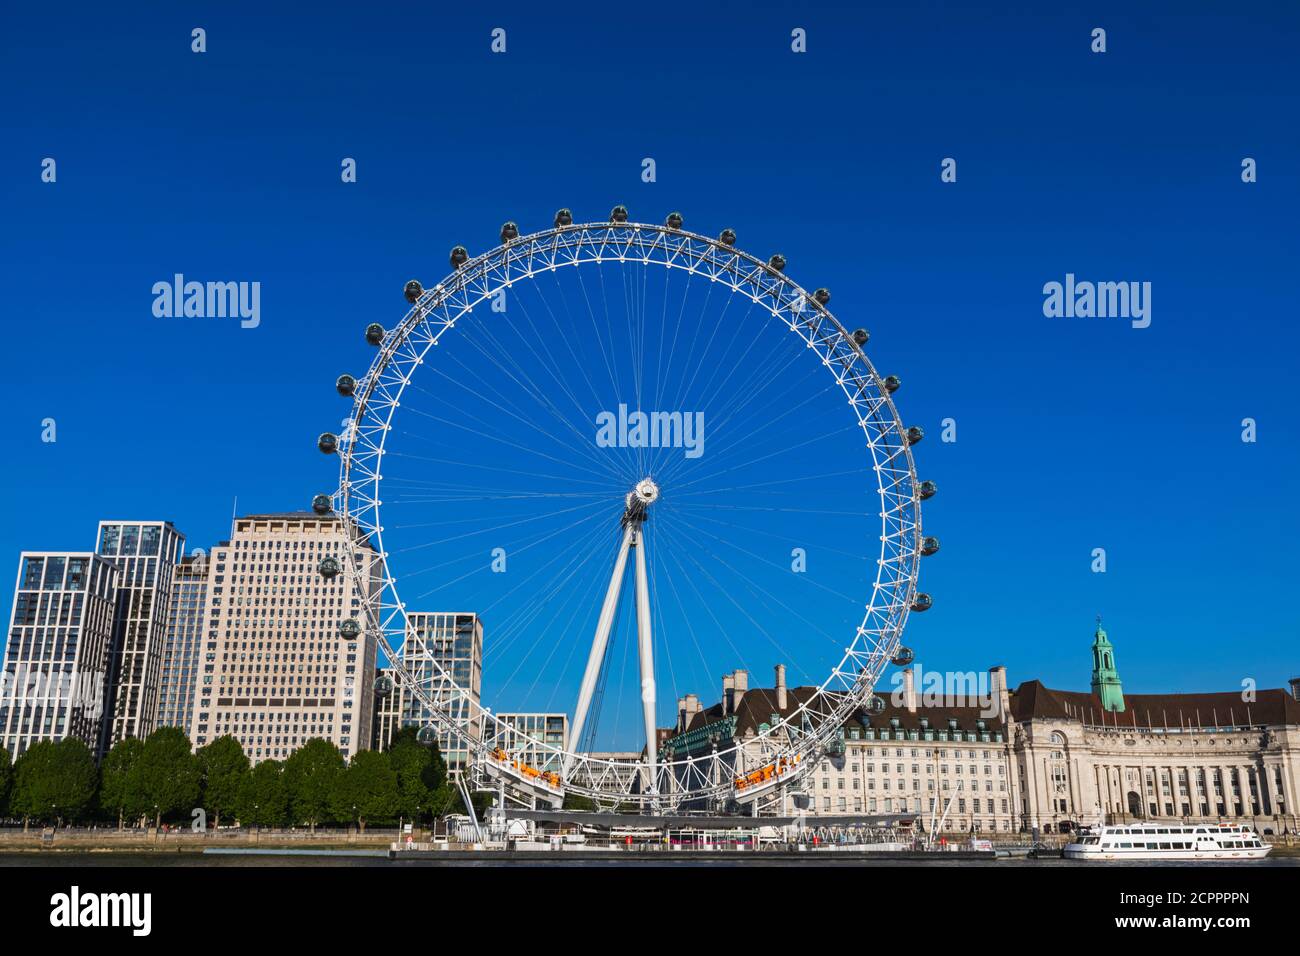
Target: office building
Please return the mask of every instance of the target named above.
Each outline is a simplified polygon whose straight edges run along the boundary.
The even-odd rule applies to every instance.
[[[0,745],[16,760],[35,740],[58,741],[68,737],[79,739],[95,752],[101,741],[119,573],[117,566],[92,553],[23,552],[20,558],[0,688]]]
[[[499,729],[493,744],[529,766],[544,771],[561,772],[561,758],[554,753],[555,749],[566,750],[568,741],[568,715],[561,713],[516,713],[504,712],[496,715]]]
[[[209,557],[209,629],[203,643],[202,666],[190,737],[197,748],[227,733],[237,738],[252,761],[284,759],[309,739],[320,737],[334,742],[347,758],[372,745],[377,620],[367,617],[363,600],[369,594],[373,611],[381,586],[382,560],[368,542],[355,543],[340,519],[306,512],[248,515],[234,520],[231,539],[214,547]],[[338,573],[322,575],[323,563]]]
[[[432,700],[440,702],[448,718],[475,732],[479,721],[482,677],[483,629],[477,614],[450,612],[408,612],[406,634],[401,653],[407,670]],[[443,722],[438,722],[409,686],[401,687],[401,726],[432,726],[438,729],[438,743],[450,773],[457,773],[467,765],[470,755],[467,747],[454,738]],[[465,691],[464,695],[453,693],[451,681]]]
[[[117,600],[112,647],[110,655],[109,694],[102,749],[106,752],[114,743],[127,738],[146,738],[157,726],[159,685],[173,570],[180,559],[185,541],[169,521],[100,521],[98,536],[98,555],[116,564],[119,570]]]
[[[157,725],[177,727],[188,733],[191,726],[203,644],[208,631],[208,572],[210,566],[206,554],[201,553],[183,558],[173,571],[166,622],[166,636],[162,654]]]

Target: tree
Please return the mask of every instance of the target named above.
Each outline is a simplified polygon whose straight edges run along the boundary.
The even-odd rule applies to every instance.
[[[397,814],[415,821],[444,813],[451,800],[451,793],[444,793],[446,782],[446,765],[436,745],[429,746],[419,743],[415,727],[406,727],[394,735],[388,750],[391,764],[397,776],[398,796]]]
[[[26,821],[30,818],[57,821],[66,818],[76,819],[83,815],[94,798],[98,776],[90,749],[80,739],[66,738],[58,743],[43,741],[35,742],[20,756],[13,769],[14,782],[10,801],[12,810]]]
[[[282,763],[274,760],[266,760],[259,763],[242,779],[235,809],[241,824],[248,826],[282,826],[288,818],[288,796]]]
[[[144,748],[144,742],[136,738],[125,738],[114,745],[104,759],[100,769],[100,785],[99,804],[101,809],[117,815],[119,830],[123,827],[125,817],[129,814],[134,818],[144,813],[145,809],[134,789],[130,775]]]
[[[8,799],[12,782],[13,770],[9,753],[6,749],[0,746],[0,817],[6,816],[8,809]]]
[[[596,812],[597,808],[595,801],[588,797],[576,794],[566,793],[563,799],[562,810],[569,811]]]
[[[242,786],[250,770],[250,763],[240,744],[233,736],[225,735],[198,750],[196,755],[199,763],[202,783],[202,805],[214,814],[214,825],[220,826],[222,813],[230,814],[235,812]]]
[[[284,773],[292,819],[309,825],[313,833],[318,823],[331,819],[334,795],[345,767],[344,757],[332,742],[321,738],[313,738],[291,754],[284,764]]]
[[[160,826],[163,815],[194,808],[197,804],[200,792],[200,769],[198,760],[191,751],[191,744],[186,734],[177,727],[163,727],[155,731],[146,740],[139,756],[128,776],[128,786],[145,811],[153,813],[155,827]]]
[[[355,821],[363,834],[368,819],[390,819],[396,815],[399,802],[398,779],[388,754],[375,751],[359,751],[344,772],[334,793],[333,808],[337,818]]]

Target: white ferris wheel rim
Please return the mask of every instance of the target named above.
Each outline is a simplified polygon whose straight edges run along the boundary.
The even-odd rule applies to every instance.
[[[765,724],[754,739],[716,741],[710,755],[660,759],[648,793],[638,776],[645,762],[593,756],[577,750],[578,740],[563,748],[535,740],[530,745],[572,768],[562,790],[601,800],[669,805],[728,794],[744,762],[781,763],[791,768],[787,783],[808,771],[841,726],[870,699],[885,666],[896,656],[917,589],[921,544],[921,497],[909,440],[888,389],[860,345],[831,312],[777,268],[720,240],[666,225],[611,221],[567,224],[510,239],[477,257],[468,258],[431,289],[421,289],[401,323],[385,332],[369,371],[355,382],[352,417],[338,443],[341,482],[330,503],[353,543],[368,542],[383,559],[379,589],[360,588],[363,627],[376,632],[377,642],[402,685],[470,755],[471,763],[484,759],[507,728],[490,709],[472,703],[472,696],[434,659],[427,661],[440,691],[435,695],[409,672],[400,648],[412,635],[383,544],[380,489],[386,440],[405,388],[431,348],[472,309],[513,284],[562,267],[629,262],[686,270],[743,294],[804,340],[840,385],[865,434],[881,500],[881,553],[865,614],[838,664],[812,694],[774,724]],[[359,573],[351,547],[344,570]]]

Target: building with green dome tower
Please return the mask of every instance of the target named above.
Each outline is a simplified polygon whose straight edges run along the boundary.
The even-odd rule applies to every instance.
[[[1104,710],[1108,712],[1121,713],[1126,710],[1121,681],[1115,664],[1114,649],[1101,625],[1101,619],[1098,615],[1094,642],[1092,646],[1093,662],[1091,689],[1100,699]]]

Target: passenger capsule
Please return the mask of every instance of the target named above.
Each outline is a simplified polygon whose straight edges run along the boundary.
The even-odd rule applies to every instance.
[[[406,300],[412,305],[416,303],[423,294],[423,289],[420,283],[415,280],[411,280],[406,283],[404,291]]]
[[[325,494],[316,494],[312,500],[312,510],[318,515],[327,515],[331,513],[332,509],[332,500],[330,496]]]
[[[431,746],[437,743],[437,732],[431,725],[424,725],[419,728],[416,735],[417,742],[425,746]]]
[[[868,332],[864,329],[857,329],[852,334],[852,338],[855,344],[859,347],[865,346],[869,340],[870,336]]]
[[[734,246],[737,239],[736,233],[731,229],[727,228],[722,231],[719,236],[719,241],[726,246]]]
[[[934,496],[937,492],[937,484],[929,480],[921,481],[918,487],[918,496],[921,500],[925,500]]]
[[[831,298],[829,290],[825,288],[819,288],[814,292],[812,297],[819,305],[823,307],[827,306]]]
[[[502,226],[500,232],[500,237],[502,242],[508,242],[518,238],[519,232],[517,224],[512,221],[507,221]]]
[[[390,697],[394,689],[394,684],[391,678],[386,675],[379,675],[374,682],[374,692],[377,697],[384,698]]]
[[[865,706],[867,711],[873,715],[879,715],[883,713],[886,708],[886,703],[884,699],[878,695],[873,694],[866,702]]]
[[[784,256],[780,254],[774,254],[768,261],[769,268],[778,272],[783,272],[787,264]]]
[[[350,397],[354,394],[356,386],[356,381],[354,377],[348,374],[343,374],[336,380],[336,389],[341,396]]]
[[[924,435],[923,429],[918,426],[912,426],[907,428],[905,434],[906,440],[909,446],[917,444],[923,439]]]
[[[924,556],[929,556],[937,553],[940,549],[940,543],[937,537],[930,536],[922,538],[920,553]]]
[[[895,375],[889,375],[883,380],[883,384],[887,392],[891,394],[897,391],[901,386],[901,379]]]
[[[361,632],[361,628],[359,623],[356,619],[348,618],[341,622],[339,626],[339,633],[342,638],[349,641],[355,640]]]
[[[322,433],[318,439],[318,447],[321,452],[325,454],[334,454],[338,449],[338,440],[337,436],[331,433]]]
[[[683,218],[679,212],[672,212],[666,217],[665,224],[672,229],[680,229],[683,224]]]
[[[450,265],[454,268],[460,268],[469,259],[469,255],[465,247],[458,245],[451,250],[449,257]]]
[[[625,223],[628,219],[629,214],[627,208],[622,205],[617,205],[611,210],[610,219],[616,223]]]
[[[338,575],[341,569],[339,562],[333,557],[327,556],[321,560],[318,566],[318,571],[322,577],[328,580],[332,579]]]
[[[929,594],[922,592],[918,592],[911,606],[912,611],[921,612],[928,610],[932,605],[933,601]]]
[[[554,223],[556,227],[570,226],[573,221],[572,212],[567,208],[560,208],[555,215]]]
[[[373,346],[377,346],[381,345],[385,336],[385,331],[382,325],[375,323],[368,325],[365,331],[365,336],[367,343]]]
[[[894,666],[901,667],[905,667],[911,664],[914,660],[914,652],[907,646],[900,646],[891,661]]]

